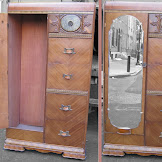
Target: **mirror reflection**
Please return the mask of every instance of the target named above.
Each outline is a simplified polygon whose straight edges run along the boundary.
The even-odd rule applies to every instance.
[[[142,93],[142,85],[143,69],[142,65],[143,61],[143,43],[144,33],[142,27],[142,25],[138,19],[129,15],[125,15],[127,16],[122,16],[115,19],[112,24],[109,33],[109,68],[108,91],[108,114],[111,124],[120,129],[132,129],[138,127],[141,120]]]

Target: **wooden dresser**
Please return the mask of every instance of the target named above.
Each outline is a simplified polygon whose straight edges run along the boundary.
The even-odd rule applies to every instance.
[[[90,87],[92,59],[93,53],[94,28],[95,16],[95,3],[8,3],[8,14],[0,14],[0,43],[1,47],[0,54],[0,72],[1,76],[0,85],[1,89],[0,100],[0,128],[7,128],[4,149],[23,151],[26,149],[35,150],[42,152],[52,152],[60,154],[64,157],[80,159],[85,159],[85,148],[87,127]]]
[[[139,2],[106,2],[104,6],[104,77],[104,138],[103,155],[124,156],[125,153],[130,154],[137,154],[145,156],[150,155],[162,155],[162,4],[153,2],[149,3]],[[134,32],[136,33],[136,45],[140,44],[140,48],[136,47],[136,53],[137,57],[133,56],[133,52],[128,55],[130,47],[127,46],[126,52],[128,56],[125,56],[125,61],[124,58],[124,48],[121,49],[121,43],[126,42],[126,38],[121,41],[120,45],[113,40],[120,42],[124,34],[124,28],[119,30],[118,28],[123,22],[124,19],[129,17],[137,19],[135,23],[136,24]],[[121,82],[129,76],[136,78],[135,77],[139,74],[131,75],[132,66],[128,68],[128,60],[130,56],[132,57],[129,61],[133,63],[133,57],[136,62],[134,68],[140,68],[140,73],[143,71],[141,82],[141,108],[138,114],[139,122],[136,126],[128,127],[121,124],[126,119],[128,120],[124,123],[127,125],[132,122],[133,119],[137,120],[136,114],[139,107],[136,103],[138,85],[136,81],[131,85],[134,85],[134,89],[129,87],[125,91],[125,95],[122,93],[119,94],[121,87],[127,86],[130,82]],[[123,60],[127,65],[123,65],[127,71],[125,69],[125,77],[118,73],[123,71],[120,69],[117,71],[111,69],[115,63],[121,64]],[[122,107],[124,102],[130,102],[129,106],[125,104],[125,109]],[[125,23],[128,29],[133,28],[130,24]],[[133,102],[134,104],[130,112],[129,107]],[[131,118],[127,117],[131,114],[131,111],[134,111]],[[116,86],[115,81],[116,83],[119,77],[121,79]],[[142,57],[143,61],[140,62],[138,56]],[[113,34],[116,28],[117,35]],[[120,47],[115,51],[115,46]],[[116,108],[117,103],[118,99],[118,105],[122,105]],[[123,58],[119,57],[119,52],[123,57]],[[118,90],[113,90],[118,86]],[[114,104],[109,104],[114,100]],[[115,23],[118,22],[118,27]],[[113,110],[115,114],[113,117]],[[139,51],[140,55],[137,55]],[[116,114],[120,112],[120,115]],[[116,117],[116,121],[112,121],[115,119]],[[124,96],[122,100],[120,99]],[[141,42],[139,41],[138,36]],[[121,122],[119,123],[120,118]]]

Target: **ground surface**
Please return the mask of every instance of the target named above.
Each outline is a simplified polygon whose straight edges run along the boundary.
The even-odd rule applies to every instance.
[[[5,139],[5,130],[3,129],[4,130],[0,130],[0,162],[76,162],[74,161],[82,162],[82,160],[77,160],[64,158],[60,155],[59,155],[52,153],[40,153],[36,151],[31,151],[25,150],[25,152],[18,152],[6,150],[3,150],[3,147]],[[98,144],[97,123],[98,125],[97,116],[97,111],[94,111],[89,114],[88,130],[87,135],[86,149],[86,153],[87,157],[86,162],[97,162],[98,156],[98,147],[97,149]]]

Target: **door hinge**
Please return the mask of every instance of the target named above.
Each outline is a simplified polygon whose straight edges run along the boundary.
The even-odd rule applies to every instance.
[[[146,63],[142,63],[142,67],[146,68],[145,67],[148,65]]]

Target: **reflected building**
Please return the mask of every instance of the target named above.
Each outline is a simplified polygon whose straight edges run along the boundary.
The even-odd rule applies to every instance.
[[[140,23],[136,18],[132,16],[126,15],[127,16],[123,16],[119,17],[113,21],[113,25],[110,31],[111,33],[110,50],[111,48],[111,57],[112,59],[117,58],[127,59],[128,55],[129,56],[137,58],[137,63],[140,59],[140,54],[142,51],[142,49],[143,39],[141,39],[143,36],[142,27]]]

